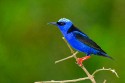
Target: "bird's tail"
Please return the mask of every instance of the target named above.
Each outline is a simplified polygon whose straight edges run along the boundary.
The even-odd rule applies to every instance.
[[[100,51],[99,55],[109,58],[113,60],[114,60],[112,57],[105,53],[101,52]]]

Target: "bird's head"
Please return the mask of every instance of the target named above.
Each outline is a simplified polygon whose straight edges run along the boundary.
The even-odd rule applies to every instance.
[[[65,31],[66,31],[72,26],[72,22],[68,19],[64,18],[62,18],[57,21],[59,22],[51,22],[48,24],[52,24],[58,26],[59,29],[64,32]]]

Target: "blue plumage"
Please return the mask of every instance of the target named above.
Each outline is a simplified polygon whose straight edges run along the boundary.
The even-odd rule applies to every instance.
[[[65,18],[61,18],[58,22],[51,22],[51,24],[53,24],[57,26],[58,26],[58,27],[62,33],[65,38],[72,47],[77,50],[81,52],[87,53],[85,54],[88,56],[90,56],[92,54],[104,56],[110,58],[112,58],[106,54],[107,53],[103,51],[100,46],[99,46],[93,41],[84,33],[82,32],[77,28],[76,28],[70,20]]]

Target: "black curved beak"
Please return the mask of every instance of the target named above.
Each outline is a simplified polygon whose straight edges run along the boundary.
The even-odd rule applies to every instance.
[[[50,22],[47,24],[57,25],[57,22]]]

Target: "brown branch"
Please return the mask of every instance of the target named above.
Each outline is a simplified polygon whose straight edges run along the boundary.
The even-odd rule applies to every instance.
[[[78,52],[77,50],[75,53],[70,56],[67,57],[60,60],[55,61],[55,64],[63,61],[74,57],[74,55],[75,57]]]
[[[91,80],[92,83],[96,83],[95,78],[94,80],[94,75],[100,71],[110,71],[116,75],[116,77],[119,77],[116,71],[115,70],[110,68],[106,69],[104,67],[101,69],[97,69],[97,70],[92,73],[94,74],[90,74],[86,68],[83,66],[85,65],[81,66],[78,67],[81,67],[84,72],[85,72],[88,77],[81,78],[69,80],[55,81],[54,80],[48,81],[34,82],[37,83],[62,83],[75,82],[82,81],[87,79]],[[74,52],[74,51],[71,47],[67,42],[63,36],[62,38],[65,42],[69,48],[72,54],[72,55],[57,61],[54,62],[57,63],[58,63],[68,59],[73,58],[74,57],[77,61],[77,57],[76,54],[78,54],[78,51]],[[106,83],[106,81],[105,79],[103,83]]]
[[[102,71],[110,71],[116,75],[116,77],[120,78],[119,77],[117,73],[114,69],[109,68],[107,69],[103,67],[102,69],[99,69],[93,72],[92,76],[94,76],[97,72]]]
[[[66,80],[58,81],[50,80],[52,81],[47,81],[35,82],[36,83],[64,83],[75,82],[82,81],[90,78],[86,77],[83,77],[85,78],[81,78],[70,80]]]
[[[71,47],[67,42],[63,36],[62,38],[65,42],[69,48],[72,54],[74,54],[74,51]]]
[[[106,81],[105,79],[103,83],[106,83],[107,79]]]
[[[92,83],[96,83],[95,79],[94,78],[87,70],[84,66],[83,64],[82,66],[78,66],[81,67],[88,77],[91,81]],[[65,42],[69,48],[72,54],[73,53],[74,55],[74,51],[65,39],[63,36],[62,38]],[[76,54],[74,57],[76,60],[77,62],[77,59]]]

